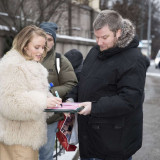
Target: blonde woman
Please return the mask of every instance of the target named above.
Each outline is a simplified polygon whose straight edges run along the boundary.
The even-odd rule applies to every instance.
[[[1,59],[0,64],[0,160],[38,160],[38,152],[39,148],[45,144],[47,139],[46,132],[46,121],[47,115],[43,110],[48,107],[55,106],[61,104],[62,100],[60,98],[54,97],[49,93],[48,88],[48,84],[47,77],[48,73],[46,69],[39,62],[45,57],[46,51],[46,33],[38,27],[32,25],[26,27],[19,32],[15,38],[13,42],[13,46],[11,50]]]

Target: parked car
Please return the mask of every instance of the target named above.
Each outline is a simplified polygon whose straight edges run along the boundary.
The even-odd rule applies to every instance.
[[[159,50],[157,55],[155,59],[155,68],[159,68],[160,70],[160,50]]]

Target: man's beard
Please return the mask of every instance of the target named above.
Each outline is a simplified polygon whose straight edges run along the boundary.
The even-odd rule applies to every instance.
[[[107,50],[112,48],[116,48],[118,46],[117,43],[118,45],[118,40],[116,36],[114,36],[113,45],[110,47],[106,49],[104,49],[100,47],[101,52],[102,51]]]
[[[111,48],[113,48],[117,47],[118,41],[117,37],[116,36],[114,39],[113,47]]]

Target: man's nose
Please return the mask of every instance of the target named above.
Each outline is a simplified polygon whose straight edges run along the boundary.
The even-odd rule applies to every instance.
[[[97,43],[99,46],[102,45],[102,39],[99,38],[97,41]]]

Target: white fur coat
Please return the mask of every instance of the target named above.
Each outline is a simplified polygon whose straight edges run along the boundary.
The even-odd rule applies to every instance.
[[[45,143],[47,138],[46,133],[47,132],[46,127],[46,113],[42,111],[46,108],[47,97],[49,94],[48,87],[48,83],[47,79],[48,73],[47,71],[41,64],[34,61],[25,60],[25,58],[16,51],[17,50],[12,49],[1,59],[0,64],[0,141],[6,144],[10,145],[14,144],[18,144],[31,147],[34,149],[38,149]]]

